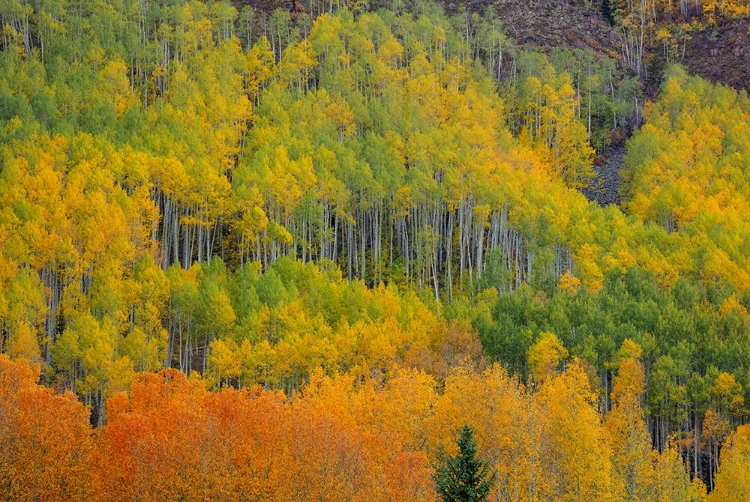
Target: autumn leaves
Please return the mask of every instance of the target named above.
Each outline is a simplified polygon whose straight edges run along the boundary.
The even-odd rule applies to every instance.
[[[670,449],[659,455],[652,453],[638,406],[639,364],[636,359],[623,359],[616,387],[617,405],[603,423],[596,407],[594,387],[582,364],[575,362],[560,374],[554,370],[537,390],[527,389],[497,365],[481,373],[460,366],[452,370],[442,385],[420,370],[398,370],[387,381],[315,374],[303,392],[289,396],[259,389],[211,392],[174,369],[138,375],[127,393],[116,394],[107,401],[108,423],[92,436],[85,408],[70,395],[60,396],[36,385],[37,371],[24,362],[14,363],[0,355],[0,410],[7,418],[0,429],[3,468],[0,479],[14,498],[40,497],[56,501],[88,496],[98,500],[287,500],[435,500],[431,464],[442,447],[454,454],[456,432],[467,422],[474,428],[480,457],[487,459],[497,475],[491,498],[501,500],[652,500],[659,498],[686,500],[689,493],[701,498],[699,487],[693,488],[678,456]],[[735,449],[743,448],[741,436],[737,436]]]
[[[57,396],[52,389],[37,385],[40,369],[23,359],[17,362],[11,362],[6,354],[0,354],[0,485],[7,500],[75,500],[86,496],[89,492],[88,469],[87,462],[93,447],[88,411],[70,391]]]
[[[587,53],[511,51],[492,20],[448,19],[433,8],[417,15],[342,11],[321,16],[301,38],[283,12],[272,17],[268,39],[255,32],[249,9],[240,18],[245,47],[232,34],[236,13],[227,3],[160,5],[124,1],[120,10],[102,2],[77,15],[44,7],[26,28],[14,16],[3,47],[0,196],[0,348],[14,359],[38,362],[46,383],[76,392],[84,405],[36,386],[38,374],[26,364],[0,359],[8,385],[0,387],[3,481],[17,497],[70,498],[86,492],[105,498],[306,500],[428,500],[434,497],[430,463],[467,421],[475,428],[481,453],[498,473],[494,496],[504,500],[701,498],[700,483],[690,484],[682,460],[712,485],[721,443],[733,424],[746,420],[748,304],[747,97],[671,70],[659,101],[646,109],[646,124],[629,143],[625,214],[616,207],[599,208],[574,190],[591,179],[591,143],[604,146],[609,125],[622,127],[637,86],[618,87],[614,62]],[[743,470],[746,430],[740,429],[728,442],[729,467],[716,482]],[[514,59],[512,76],[498,82],[502,57]],[[19,458],[32,467],[33,479],[13,465]],[[493,77],[474,60],[487,58]],[[98,431],[89,438],[88,410]]]

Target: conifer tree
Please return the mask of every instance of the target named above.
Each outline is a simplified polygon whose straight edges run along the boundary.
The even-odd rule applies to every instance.
[[[490,471],[490,462],[476,458],[476,441],[473,436],[474,432],[471,426],[465,424],[460,431],[458,442],[459,452],[454,458],[446,454],[439,460],[439,464],[435,466],[434,478],[437,490],[443,502],[477,502],[486,501],[496,477],[496,473]]]

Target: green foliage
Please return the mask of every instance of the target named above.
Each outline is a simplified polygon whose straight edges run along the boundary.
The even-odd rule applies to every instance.
[[[435,467],[434,479],[437,487],[437,491],[443,502],[477,502],[486,501],[494,483],[496,474],[491,468],[489,462],[477,458],[476,443],[473,429],[466,423],[460,430],[457,443],[459,452],[454,456],[445,455]]]
[[[96,2],[6,2],[0,8],[4,22],[0,54],[0,351],[41,363],[50,382],[75,390],[103,422],[104,399],[127,386],[134,372],[170,367],[202,375],[211,387],[261,385],[291,393],[300,389],[316,369],[382,381],[401,367],[419,368],[443,382],[451,364],[483,364],[469,321],[480,337],[486,356],[522,379],[542,381],[571,354],[602,384],[601,409],[611,407],[607,393],[625,340],[641,344],[648,382],[645,403],[659,447],[675,432],[697,458],[705,453],[698,424],[715,412],[718,423],[746,421],[750,360],[750,298],[748,96],[669,68],[658,99],[643,110],[639,80],[622,74],[613,60],[584,50],[522,51],[509,40],[493,10],[448,19],[434,3],[386,2],[393,9],[369,13],[361,1],[333,13],[322,1],[310,7],[314,20],[279,8],[268,16],[245,7],[239,14],[228,2]],[[628,143],[622,209],[591,204],[576,190],[591,181],[593,155],[613,145],[642,110],[645,124]],[[647,17],[623,2],[608,2],[635,71],[645,71],[636,35]],[[656,2],[652,15],[665,15],[667,5]]]

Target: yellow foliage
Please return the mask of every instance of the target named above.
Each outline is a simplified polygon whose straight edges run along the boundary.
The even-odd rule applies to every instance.
[[[567,271],[560,277],[557,288],[564,292],[576,293],[581,283],[582,282],[569,271]]]
[[[719,502],[742,501],[750,499],[750,426],[742,425],[730,436],[722,449],[719,467],[716,477],[715,487],[707,500]]]
[[[528,355],[529,366],[534,377],[541,383],[555,374],[560,365],[568,356],[568,352],[555,334],[548,332],[542,332],[537,342],[529,348]]]

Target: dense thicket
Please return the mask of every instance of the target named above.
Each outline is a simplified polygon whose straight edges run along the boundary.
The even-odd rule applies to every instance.
[[[430,491],[429,459],[438,443],[448,443],[463,422],[505,420],[449,389],[457,370],[478,393],[495,376],[499,392],[520,392],[515,428],[478,429],[481,446],[495,449],[550,416],[561,437],[528,439],[528,449],[491,456],[502,468],[498,499],[561,497],[575,480],[583,497],[655,496],[653,490],[688,489],[679,462],[712,487],[724,437],[747,417],[750,286],[747,175],[750,107],[746,95],[670,70],[657,102],[645,106],[643,126],[629,142],[623,191],[624,210],[589,203],[576,189],[590,183],[595,146],[600,151],[639,115],[637,81],[620,78],[614,61],[582,51],[531,52],[510,45],[493,17],[449,20],[429,3],[410,13],[398,6],[372,14],[358,4],[314,19],[280,10],[266,20],[222,2],[27,2],[1,4],[0,148],[0,350],[39,364],[46,384],[75,392],[92,409],[92,422],[127,439],[127,410],[136,410],[138,383],[156,377],[178,382],[181,398],[209,402],[196,423],[213,423],[210,408],[220,402],[276,403],[278,413],[295,413],[295,398],[285,405],[276,390],[293,397],[312,380],[339,375],[348,395],[385,391],[398,377],[463,410],[435,420],[468,416],[429,440],[408,439],[405,459]],[[568,441],[588,436],[603,449],[590,459],[593,478],[582,484]],[[379,477],[361,490],[382,489],[394,454],[380,435],[367,461],[379,465]],[[345,418],[358,453],[372,438],[363,417]],[[644,381],[624,398],[614,376],[627,367]],[[199,457],[186,457],[164,471],[168,483]],[[203,388],[262,388],[254,393],[206,394]],[[302,423],[279,421],[277,434],[301,433]],[[579,408],[559,408],[568,385],[588,391],[566,397]],[[171,367],[204,383],[188,383],[180,373],[134,376]],[[214,471],[205,464],[196,475],[207,491],[219,489],[203,478]],[[102,431],[96,463],[113,453]],[[156,416],[145,427],[179,427]],[[668,488],[652,485],[659,476],[676,476]],[[431,406],[403,419],[421,423]],[[623,449],[610,446],[628,437],[640,442]],[[172,485],[152,491],[174,496]],[[637,460],[617,456],[632,451]]]
[[[623,192],[626,208],[643,221],[657,223],[668,231],[651,234],[661,249],[668,249],[667,267],[655,274],[633,265],[604,274],[603,289],[596,294],[561,280],[557,292],[547,290],[545,296],[526,286],[516,294],[500,298],[489,318],[480,315],[474,319],[487,353],[496,360],[505,361],[521,373],[530,371],[525,355],[541,333],[554,332],[574,355],[584,358],[599,370],[605,401],[611,388],[610,373],[618,346],[627,338],[641,343],[648,382],[646,401],[654,444],[661,448],[671,437],[680,439],[695,475],[703,473],[708,481],[717,461],[719,437],[732,425],[745,421],[748,354],[747,224],[741,215],[746,214],[747,145],[748,105],[746,94],[712,86],[675,68],[666,80],[659,99],[646,113],[646,125],[629,141]]]
[[[374,380],[314,375],[305,391],[292,397],[255,388],[208,393],[203,386],[174,369],[136,376],[128,393],[118,393],[107,402],[108,423],[92,438],[84,407],[70,395],[62,397],[34,384],[35,376],[25,361],[15,363],[0,355],[0,412],[12,417],[0,431],[4,451],[0,459],[11,467],[0,472],[9,499],[168,500],[323,500],[341,501],[436,500],[430,464],[444,448],[453,455],[457,431],[467,422],[476,430],[478,455],[487,459],[498,477],[490,494],[492,500],[704,500],[706,491],[699,482],[691,484],[675,450],[670,447],[660,454],[651,452],[645,431],[637,413],[637,387],[624,384],[618,398],[627,411],[609,413],[604,425],[594,405],[595,395],[581,364],[573,363],[562,375],[552,371],[536,392],[528,390],[498,365],[482,373],[454,368],[438,394],[435,380],[419,370],[400,370],[385,384]],[[742,480],[741,465],[731,464],[735,470],[725,473],[727,490]],[[612,437],[624,442],[615,451],[610,444]],[[15,461],[29,459],[21,470]],[[733,451],[740,453],[739,435]]]

